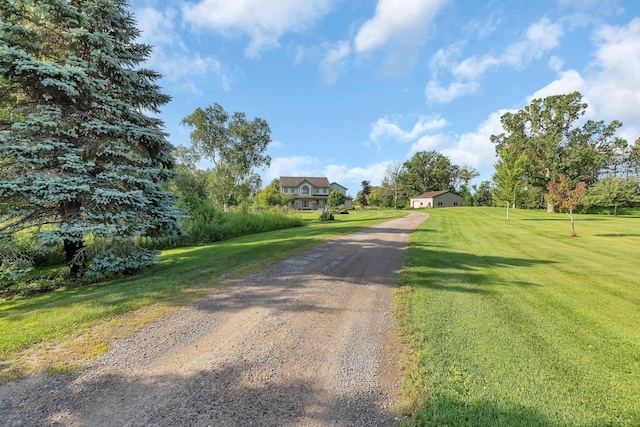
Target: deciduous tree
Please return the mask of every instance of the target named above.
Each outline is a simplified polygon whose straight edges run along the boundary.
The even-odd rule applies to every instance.
[[[585,205],[593,206],[612,207],[614,210],[614,216],[618,217],[618,207],[640,202],[640,194],[638,194],[638,179],[634,176],[627,179],[611,175],[608,175],[600,180],[592,187],[588,190],[584,201]]]
[[[576,237],[578,236],[575,229],[573,210],[582,203],[582,200],[586,192],[586,184],[581,181],[574,186],[570,178],[564,174],[560,174],[558,182],[554,180],[550,181],[547,187],[548,193],[545,197],[552,203],[567,213],[571,221],[572,233],[572,237]]]
[[[327,204],[332,207],[337,207],[343,205],[345,202],[345,197],[341,192],[337,190],[333,190],[329,195],[327,199]]]
[[[509,213],[510,207],[515,207],[516,201],[522,193],[525,185],[525,173],[526,157],[522,154],[518,153],[513,147],[505,147],[497,163],[494,165],[496,170],[493,176],[493,181],[495,185],[493,189],[493,199],[496,204],[500,206],[506,206],[506,220],[510,219]]]
[[[362,207],[366,207],[368,204],[368,195],[370,194],[371,190],[370,181],[361,181],[362,189],[358,194],[356,200]]]
[[[0,159],[0,196],[3,201],[0,220],[2,237],[9,238],[14,232],[36,226],[41,247],[51,247],[61,241],[72,276],[79,276],[87,268],[94,273],[131,271],[148,265],[155,259],[155,253],[137,247],[133,239],[138,236],[167,236],[177,233],[175,197],[162,186],[174,176],[174,162],[162,122],[151,115],[170,100],[157,85],[159,73],[140,67],[150,55],[151,46],[137,42],[140,32],[125,0],[88,0],[82,1],[49,0],[45,1],[7,1],[0,3],[0,74],[1,78]],[[95,244],[88,248],[84,243],[89,235]]]
[[[260,188],[261,180],[255,169],[270,166],[271,156],[264,154],[271,140],[269,126],[265,120],[258,118],[248,121],[244,113],[236,112],[230,116],[218,103],[203,109],[199,107],[191,114],[183,119],[181,123],[193,129],[190,134],[193,149],[204,158],[212,162],[213,166],[210,190],[214,199],[226,207],[232,202],[248,192],[256,191]]]

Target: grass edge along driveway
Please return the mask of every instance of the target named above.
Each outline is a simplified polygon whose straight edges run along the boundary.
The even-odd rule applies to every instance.
[[[411,237],[402,278],[403,286],[396,291],[395,316],[409,350],[403,387],[408,411],[414,412],[407,425],[485,426],[637,426],[640,421],[640,278],[638,267],[640,256],[640,218],[578,215],[576,225],[579,238],[572,238],[567,215],[515,210],[510,221],[506,221],[503,208],[455,208],[431,210],[431,216]]]
[[[0,383],[37,371],[45,370],[52,375],[84,366],[90,359],[107,351],[112,340],[128,336],[153,320],[167,316],[176,309],[195,302],[210,292],[223,288],[231,280],[239,278],[326,241],[406,214],[400,211],[382,210],[353,211],[348,215],[336,215],[336,221],[322,222],[317,220],[317,212],[302,214],[306,226],[246,236],[204,246],[168,250],[163,252],[159,261],[154,267],[140,275],[77,288],[63,289],[46,294],[0,301]]]

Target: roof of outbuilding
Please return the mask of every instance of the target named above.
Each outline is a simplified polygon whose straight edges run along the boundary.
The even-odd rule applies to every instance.
[[[446,191],[432,191],[423,193],[417,196],[411,197],[414,198],[431,198],[436,197],[443,194],[449,193],[451,192],[444,190]],[[454,194],[456,193],[451,193]]]
[[[280,176],[280,187],[296,187],[306,181],[314,187],[318,187],[321,188],[330,186],[328,179],[325,177],[290,177]]]

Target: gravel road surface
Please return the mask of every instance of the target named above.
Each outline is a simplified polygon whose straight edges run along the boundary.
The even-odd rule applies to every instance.
[[[400,383],[398,368],[399,354],[391,314],[391,290],[397,281],[407,240],[412,231],[427,218],[426,214],[412,213],[407,216],[334,240],[237,281],[224,291],[213,293],[207,298],[164,319],[150,324],[129,338],[114,342],[109,352],[94,360],[84,371],[51,378],[41,374],[0,386],[0,426],[391,426],[400,424],[398,407]]]

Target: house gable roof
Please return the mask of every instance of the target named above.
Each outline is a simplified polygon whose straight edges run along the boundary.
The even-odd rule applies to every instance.
[[[412,199],[425,198],[434,198],[441,195],[448,193],[450,193],[456,195],[458,195],[457,194],[444,190],[446,191],[432,191],[423,193],[420,195],[412,197]]]
[[[319,188],[329,187],[329,180],[325,177],[290,177],[280,176],[280,187],[297,187],[306,181],[314,187]]]

